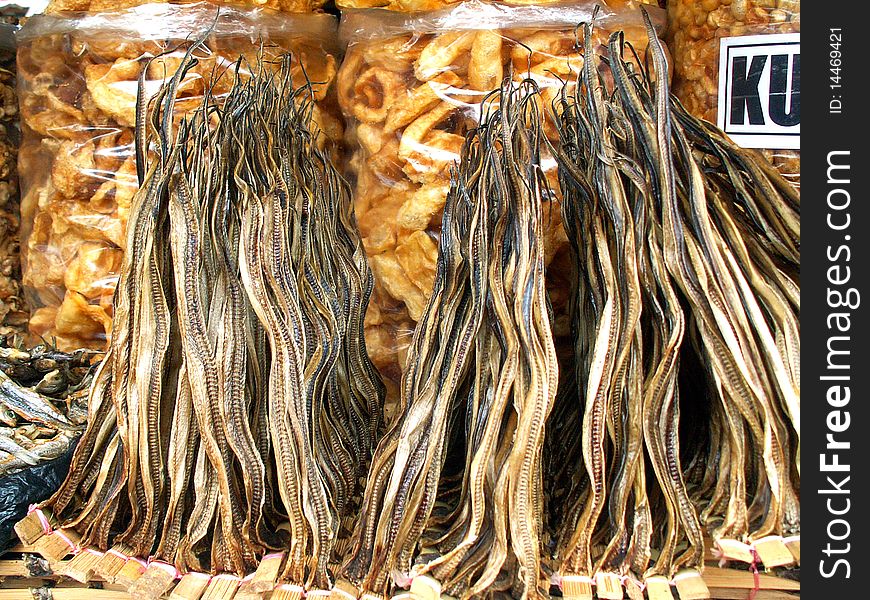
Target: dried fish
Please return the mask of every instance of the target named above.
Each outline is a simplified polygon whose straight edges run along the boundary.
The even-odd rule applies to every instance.
[[[538,596],[549,588],[540,564],[541,506],[540,450],[546,420],[555,395],[558,372],[544,277],[543,221],[549,197],[541,162],[541,122],[533,81],[515,85],[509,82],[482,103],[483,123],[468,136],[461,164],[454,173],[445,206],[434,289],[415,333],[402,386],[403,415],[377,448],[365,495],[363,513],[350,557],[340,575],[368,594],[386,595],[393,584],[391,579],[431,574],[449,595],[468,597],[498,587],[507,573],[523,596]]]
[[[194,43],[177,69],[151,100],[139,94],[137,138],[142,180],[130,212],[126,253],[116,294],[113,333],[108,356],[95,375],[89,396],[90,421],[72,460],[70,476],[47,503],[62,524],[81,533],[83,546],[124,548],[127,554],[169,562],[183,571],[251,573],[264,553],[287,550],[289,558],[279,578],[292,584],[329,589],[332,576],[327,567],[341,556],[336,548],[352,526],[368,461],[381,432],[383,387],[364,349],[363,318],[373,284],[354,219],[348,184],[340,178],[313,124],[312,86],[293,87],[289,55],[277,63],[249,65],[240,58],[227,95],[206,95],[200,107],[179,115],[175,103],[179,83],[196,62]],[[164,590],[142,585],[136,593],[154,597]]]

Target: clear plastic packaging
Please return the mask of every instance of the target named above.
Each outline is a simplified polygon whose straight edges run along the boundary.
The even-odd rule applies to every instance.
[[[51,0],[45,10],[45,14],[54,14],[64,12],[95,12],[114,11],[146,4],[191,4],[199,0]],[[286,12],[299,13],[313,12],[323,6],[326,0],[211,0],[214,4],[243,8],[261,8]]]
[[[691,113],[713,123],[717,122],[719,97],[720,39],[738,36],[796,33],[800,33],[800,0],[669,0],[667,5],[668,17],[668,30],[666,36],[675,66],[673,91]],[[761,151],[796,188],[800,188],[800,151],[771,148]]]
[[[33,16],[19,34],[18,70],[23,136],[19,162],[22,187],[23,280],[34,308],[29,324],[32,335],[55,339],[60,349],[84,347],[103,349],[110,332],[113,294],[124,246],[127,214],[138,183],[134,152],[134,130],[138,79],[143,75],[147,97],[158,89],[164,78],[173,75],[185,51],[200,37],[205,41],[193,52],[200,60],[182,81],[178,115],[198,106],[206,88],[216,95],[224,93],[232,78],[225,76],[213,87],[214,75],[233,69],[241,54],[251,63],[260,57],[266,62],[287,50],[293,54],[295,76],[313,81],[318,102],[314,115],[325,140],[340,141],[343,131],[331,85],[337,69],[336,20],[327,14],[291,15],[198,3],[194,5],[148,4],[110,13]]]
[[[543,6],[508,6],[477,1],[430,13],[405,14],[375,9],[344,12],[339,34],[349,45],[336,81],[339,103],[346,118],[350,174],[355,186],[356,215],[377,284],[366,318],[366,339],[369,352],[387,382],[389,397],[395,399],[411,335],[430,294],[434,278],[442,210],[450,180],[450,167],[458,160],[465,133],[478,124],[480,101],[508,75],[517,81],[529,77],[540,86],[544,103],[553,102],[565,82],[575,80],[583,64],[581,23],[590,21],[597,6],[594,34],[602,50],[613,30],[623,30],[642,60],[648,41],[638,5],[625,3],[577,2]],[[568,287],[560,278],[568,275],[566,237],[561,221],[554,159],[546,170],[553,191],[552,204],[546,211],[548,280],[556,321],[556,335],[568,333],[564,313]],[[664,11],[650,6],[649,12],[660,28],[664,25]],[[545,132],[552,141],[558,136],[553,121],[545,121]]]
[[[16,164],[19,143],[18,116],[18,107],[15,78],[15,52],[14,25],[0,22],[0,341],[7,340],[11,341],[26,328],[28,316],[22,293],[18,238],[20,218],[17,171]]]
[[[407,13],[416,12],[433,11],[458,6],[462,0],[336,0],[336,5],[343,10],[348,9],[375,8]],[[526,6],[535,9],[541,9],[548,5],[566,6],[565,0],[501,0],[497,3],[509,7],[521,7]],[[603,8],[615,9],[635,7],[640,4],[658,6],[657,0],[608,0],[600,3]]]

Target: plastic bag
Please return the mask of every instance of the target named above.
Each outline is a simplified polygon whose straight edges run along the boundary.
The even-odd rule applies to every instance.
[[[58,489],[68,473],[72,456],[78,441],[78,437],[72,441],[66,451],[57,458],[0,478],[0,555],[17,543],[17,538],[14,532],[14,525],[26,516],[29,506],[46,500]]]
[[[338,66],[335,18],[327,14],[291,15],[197,4],[193,5],[148,4],[111,13],[32,17],[19,34],[18,69],[23,135],[19,164],[22,188],[23,279],[33,311],[30,321],[31,334],[55,340],[62,351],[82,347],[103,349],[111,329],[112,298],[125,244],[126,219],[138,182],[134,152],[134,129],[138,77],[145,70],[146,96],[157,90],[164,77],[172,75],[191,42],[205,35],[205,44],[194,51],[200,61],[180,84],[182,98],[177,105],[178,115],[198,106],[205,88],[217,96],[228,90],[237,59],[243,54],[253,64],[260,52],[265,65],[281,52],[291,51],[297,86],[307,77],[312,82],[318,102],[314,114],[323,142],[342,139],[343,131],[331,86]]]
[[[340,9],[377,8],[386,9],[399,12],[412,12],[433,11],[459,5],[457,0],[336,0],[336,4]],[[501,0],[500,4],[515,7],[528,6],[534,9],[540,9],[547,5],[557,5],[566,6],[564,0]],[[614,8],[635,6],[639,4],[658,6],[658,2],[654,0],[611,0],[599,3],[606,7]]]
[[[721,40],[743,36],[781,36],[785,34],[800,34],[800,0],[669,0],[667,40],[674,60],[675,70],[673,91],[690,112],[713,123],[723,125],[724,113],[720,116],[720,93],[726,93],[727,79],[720,82]],[[765,148],[761,151],[796,188],[800,189],[800,150],[780,148],[782,137],[773,137],[767,146],[763,141],[750,146]],[[799,65],[796,74],[792,59],[789,90],[797,89],[799,99]],[[732,134],[737,143],[743,144],[742,140]],[[772,38],[768,40],[780,42],[782,38]],[[754,44],[760,40],[748,40]]]
[[[28,312],[24,303],[20,282],[21,278],[18,237],[20,216],[16,161],[20,137],[18,126],[18,106],[15,83],[15,52],[14,25],[0,22],[0,340],[10,339],[22,332],[27,324]]]
[[[89,12],[111,11],[138,6],[151,3],[160,4],[166,3],[167,0],[51,0],[45,10],[45,14],[52,14],[71,11],[78,12],[91,11]],[[238,7],[261,8],[296,13],[312,12],[322,7],[326,0],[210,0],[216,4]],[[190,4],[199,0],[169,0],[170,4]]]
[[[648,42],[641,15],[635,5],[580,2],[542,7],[517,7],[469,1],[446,10],[411,15],[381,10],[350,11],[343,14],[340,36],[350,44],[336,82],[340,106],[347,120],[349,148],[353,149],[348,168],[355,185],[355,204],[357,219],[376,282],[365,324],[367,350],[388,384],[388,400],[395,401],[410,338],[433,286],[442,211],[450,180],[450,167],[458,160],[465,133],[478,123],[481,99],[511,73],[515,80],[532,77],[542,90],[543,102],[550,103],[562,88],[563,80],[574,80],[582,66],[582,31],[577,24],[591,20],[595,6],[601,6],[593,29],[597,47],[602,49],[613,30],[622,29],[642,58]],[[567,335],[567,281],[560,280],[569,273],[567,241],[558,204],[558,184],[554,159],[545,171],[554,191],[552,206],[545,210],[548,280],[554,310],[556,335]],[[557,139],[556,125],[547,119],[544,130],[551,140]],[[664,12],[654,7],[649,10],[660,26],[664,24]]]

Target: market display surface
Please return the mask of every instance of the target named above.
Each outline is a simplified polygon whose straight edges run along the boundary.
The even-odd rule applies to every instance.
[[[687,78],[688,53],[713,35],[688,32],[702,9],[670,3],[666,10],[633,2],[494,3],[474,2],[343,6],[342,26],[309,3],[129,3],[115,12],[93,2],[54,3],[17,35],[22,128],[23,283],[34,303],[29,336],[0,345],[1,478],[51,466],[63,476],[15,518],[20,547],[49,561],[26,563],[31,580],[51,569],[82,584],[137,598],[228,599],[328,597],[334,600],[567,597],[571,599],[776,597],[799,591],[800,542],[800,187],[774,152],[742,148],[711,122]],[[761,16],[799,23],[799,4],[746,9]],[[704,6],[706,22],[719,24],[725,8]]]

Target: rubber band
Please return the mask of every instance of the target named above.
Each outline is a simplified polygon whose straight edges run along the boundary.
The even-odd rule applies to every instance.
[[[41,509],[36,505],[31,505],[31,509],[30,512],[35,513],[43,528],[44,535],[48,535],[52,533],[52,529],[51,525]]]
[[[255,577],[256,573],[250,573],[241,579],[242,582],[246,582],[251,580]]]
[[[61,539],[69,546],[70,550],[77,554],[78,550],[78,546],[65,534],[64,534],[62,530],[58,529],[53,532],[52,535],[57,535]]]
[[[102,552],[93,548],[89,547],[82,550],[85,552],[95,555],[99,557],[103,557],[104,556],[104,552]]]
[[[627,575],[619,576],[621,582],[624,588],[626,582],[629,581],[635,584],[640,590],[640,591],[644,591],[647,585],[642,581],[636,579]]]
[[[281,584],[276,587],[276,589],[291,592],[297,592],[303,595],[305,591],[303,587],[295,584],[284,583],[286,584]]]
[[[399,587],[405,589],[409,588],[414,578],[409,574],[402,573],[396,569],[391,575],[393,582]]]
[[[266,560],[269,559],[279,558],[283,558],[283,553],[271,553],[266,555],[262,558],[261,562]]]
[[[203,579],[209,580],[213,577],[210,574],[201,572],[188,572],[185,576],[185,577],[189,577],[187,576]]]
[[[114,548],[112,548],[107,551],[107,554],[110,554],[118,557],[126,561],[130,559],[131,558],[122,553]]]

